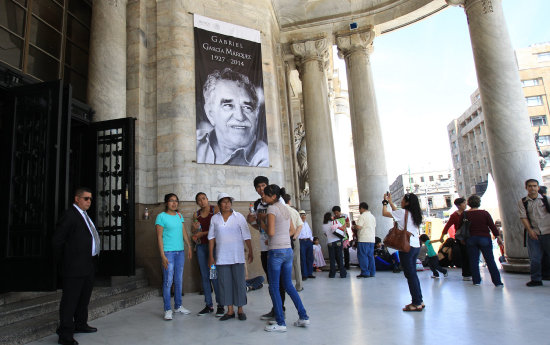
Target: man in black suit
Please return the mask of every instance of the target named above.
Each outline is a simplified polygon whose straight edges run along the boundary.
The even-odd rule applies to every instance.
[[[84,187],[76,188],[74,199],[74,203],[64,214],[60,219],[52,241],[55,254],[61,266],[62,286],[63,292],[60,305],[60,324],[57,330],[59,337],[58,344],[79,345],[73,337],[73,333],[87,333],[96,332],[97,328],[92,327],[87,324],[88,316],[88,306],[93,287],[94,277],[94,264],[93,257],[99,254],[100,244],[98,233],[93,223],[86,212],[90,207],[92,200],[91,190]]]

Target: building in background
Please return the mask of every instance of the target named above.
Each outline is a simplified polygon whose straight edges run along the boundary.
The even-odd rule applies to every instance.
[[[458,197],[455,187],[455,182],[453,177],[452,170],[447,170],[426,172],[417,172],[405,173],[398,176],[390,186],[390,191],[394,202],[398,203],[406,193],[412,192],[416,194],[419,198],[424,215],[433,217],[444,218],[444,212],[453,206],[453,200]]]
[[[452,121],[447,127],[453,163],[456,186],[459,195],[466,196],[473,194],[482,195],[487,187],[488,174],[492,172],[487,142],[484,118],[479,91],[477,89],[471,96],[471,106],[466,109],[460,117]],[[547,122],[550,112],[548,103],[550,79],[550,43],[543,43],[516,50],[516,58],[526,102],[534,140],[537,138],[537,142],[540,154],[545,156],[545,160],[541,158],[541,165],[545,167],[543,171],[543,183],[548,185],[550,181],[550,143],[550,127]]]

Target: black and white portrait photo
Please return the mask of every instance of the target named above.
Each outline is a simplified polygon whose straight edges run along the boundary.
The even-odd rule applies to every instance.
[[[258,31],[226,23],[195,15],[196,115],[197,163],[263,167],[269,167],[269,160],[261,63],[261,48]]]

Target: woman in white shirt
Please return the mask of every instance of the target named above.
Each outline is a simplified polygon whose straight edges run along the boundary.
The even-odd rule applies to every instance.
[[[342,239],[333,234],[337,227],[332,225],[334,225],[331,212],[324,213],[323,226],[323,231],[327,237],[327,249],[328,247],[330,265],[329,278],[334,278],[336,273],[336,264],[337,262],[340,269],[340,278],[346,278],[347,272],[343,262]]]
[[[208,235],[209,245],[209,266],[216,265],[218,279],[220,298],[220,304],[228,307],[226,314],[220,318],[221,322],[235,317],[234,305],[238,306],[238,319],[243,321],[247,319],[242,306],[247,303],[246,292],[244,244],[245,242],[248,250],[248,263],[253,262],[253,255],[251,241],[251,237],[248,225],[243,215],[233,210],[232,205],[233,198],[225,193],[218,194],[218,204],[220,211],[211,218],[210,226]],[[214,257],[214,248],[217,254]]]
[[[425,306],[423,303],[421,289],[416,269],[416,262],[420,250],[419,233],[419,227],[422,222],[422,213],[418,197],[412,193],[406,193],[401,201],[401,209],[398,210],[392,201],[390,193],[385,193],[382,212],[385,217],[393,218],[397,223],[400,230],[405,229],[405,220],[406,218],[407,231],[411,233],[410,240],[410,251],[407,253],[399,251],[399,258],[406,278],[408,283],[409,289],[412,299],[412,303],[405,306],[402,311],[422,311]],[[387,210],[388,203],[392,210],[391,212]]]
[[[271,184],[264,189],[263,202],[269,205],[267,209],[267,233],[269,237],[268,242],[268,268],[270,280],[269,285],[269,289],[272,300],[275,317],[274,321],[265,326],[264,330],[270,332],[286,332],[286,326],[280,293],[279,292],[279,284],[283,285],[286,292],[292,300],[298,312],[299,318],[293,325],[300,327],[307,327],[310,323],[309,318],[298,293],[292,283],[291,278],[293,258],[293,252],[290,241],[290,236],[294,235],[295,231],[288,208],[278,200],[285,194],[285,189],[273,184]]]

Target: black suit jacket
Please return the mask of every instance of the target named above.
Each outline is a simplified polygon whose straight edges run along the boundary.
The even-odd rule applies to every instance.
[[[93,238],[81,213],[80,213],[73,204],[58,221],[57,228],[52,241],[54,252],[58,261],[61,265],[61,274],[65,277],[80,277],[92,274],[94,270],[94,263],[92,253]]]

